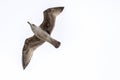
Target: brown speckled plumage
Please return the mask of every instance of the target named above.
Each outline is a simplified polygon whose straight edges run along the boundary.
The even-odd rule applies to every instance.
[[[33,54],[33,52],[38,46],[42,45],[45,41],[42,40],[38,38],[34,35],[31,37],[26,39],[23,47],[22,58],[22,62],[23,68],[24,70],[29,63]],[[44,18],[43,22],[39,27],[43,30],[45,31],[50,35],[54,27],[56,16],[60,14],[58,13],[61,13],[64,8],[65,7],[52,7],[54,8],[49,8],[43,12],[44,14]]]

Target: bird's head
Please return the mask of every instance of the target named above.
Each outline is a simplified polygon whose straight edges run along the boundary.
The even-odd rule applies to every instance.
[[[31,26],[36,27],[36,25],[29,22],[29,21],[27,22],[31,27],[33,27]]]
[[[29,24],[33,32],[34,32],[38,29],[36,25],[31,23],[28,21],[27,23]]]

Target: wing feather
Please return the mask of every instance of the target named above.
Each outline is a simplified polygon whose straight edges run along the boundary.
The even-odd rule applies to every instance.
[[[34,34],[32,37],[26,39],[23,47],[22,56],[22,61],[23,69],[25,69],[27,65],[28,65],[30,61],[34,51],[38,46],[42,45],[45,41],[42,40],[37,38]],[[52,31],[54,27],[56,17],[59,13],[61,13],[64,7],[55,7],[53,8],[49,8],[43,12],[44,16],[44,18],[43,23],[38,27],[40,27],[49,34],[51,34]],[[57,12],[57,15],[56,14]]]

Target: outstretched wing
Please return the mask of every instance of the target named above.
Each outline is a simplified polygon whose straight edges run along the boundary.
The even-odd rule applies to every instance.
[[[22,61],[23,69],[25,69],[27,65],[28,65],[30,61],[34,51],[38,46],[42,45],[45,41],[44,41],[40,39],[38,39],[35,35],[31,37],[26,39],[24,45],[22,53]],[[51,34],[52,31],[55,23],[55,19],[58,14],[61,13],[64,7],[53,7],[55,8],[50,8],[44,11],[44,18],[43,23],[38,27],[40,27],[49,34]]]
[[[23,47],[22,56],[22,62],[23,68],[24,70],[29,63],[33,54],[33,52],[38,46],[42,45],[45,41],[38,39],[35,35],[31,37],[26,39]]]
[[[53,29],[55,24],[55,20],[58,15],[63,11],[64,7],[52,7],[54,8],[49,8],[43,12],[44,16],[44,18],[43,23],[38,27],[40,27],[49,34],[51,34],[51,33]]]

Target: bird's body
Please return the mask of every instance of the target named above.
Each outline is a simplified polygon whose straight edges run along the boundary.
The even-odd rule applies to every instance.
[[[56,16],[61,13],[64,8],[65,7],[52,7],[54,8],[49,8],[43,12],[44,14],[44,19],[42,24],[38,27],[34,28],[35,30],[34,31],[32,30],[34,34],[32,37],[26,39],[24,45],[22,53],[22,60],[23,68],[24,70],[29,63],[33,54],[33,51],[38,47],[44,43],[46,41],[52,44],[53,45],[57,44],[58,48],[60,46],[56,43],[55,44],[51,43],[51,41],[52,39],[54,43],[56,41],[57,42],[59,42],[54,39],[50,37],[50,35],[53,29],[55,22]],[[42,32],[42,36],[41,34]],[[48,37],[45,37],[46,36]]]
[[[41,29],[41,27],[37,27],[36,25],[32,24],[29,22],[27,23],[30,24],[31,29],[36,37],[44,41],[46,41],[53,45],[56,49],[57,48],[60,46],[60,42],[56,40],[51,37],[50,36],[47,32]]]

